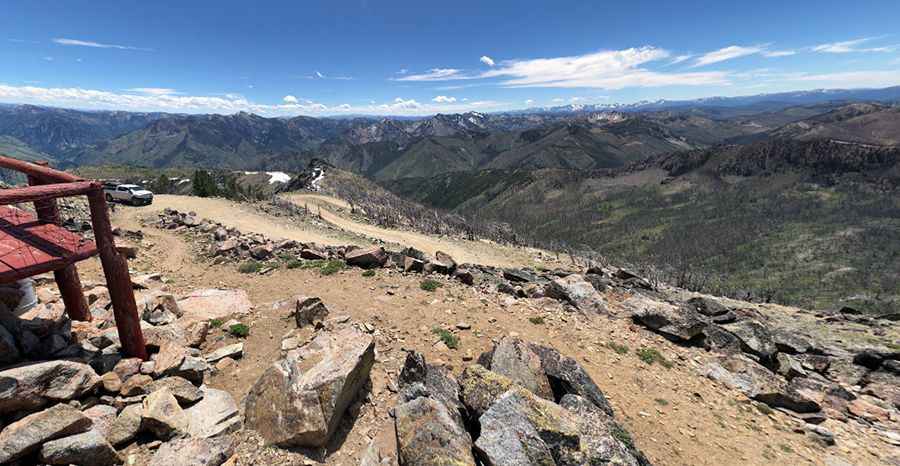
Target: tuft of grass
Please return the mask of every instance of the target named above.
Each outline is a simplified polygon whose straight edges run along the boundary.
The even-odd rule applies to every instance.
[[[632,449],[634,445],[633,440],[630,434],[621,426],[617,423],[613,422],[611,427],[610,432],[614,438],[624,445],[627,449]]]
[[[444,285],[440,282],[432,279],[424,279],[420,284],[420,288],[426,291],[433,292]]]
[[[658,350],[654,348],[643,347],[636,350],[637,357],[647,364],[651,364],[658,363],[667,369],[672,367],[673,364],[664,357]]]
[[[629,348],[627,345],[614,342],[610,342],[606,345],[618,354],[623,355],[628,353],[629,352]]]
[[[654,400],[658,405],[663,406],[667,406],[669,405],[669,401],[665,399],[659,398],[657,398]]]
[[[243,338],[248,336],[250,332],[250,326],[240,323],[229,326],[229,332],[232,336]]]
[[[289,269],[293,269],[300,268],[305,264],[301,260],[294,258],[291,259],[285,262],[286,267]]]
[[[256,273],[260,271],[263,267],[261,263],[254,260],[250,260],[239,264],[238,271],[245,274]]]
[[[761,413],[765,415],[770,415],[774,413],[773,409],[764,403],[759,402],[761,403],[755,403],[755,406],[757,410]]]
[[[789,454],[793,454],[794,452],[794,450],[789,445],[785,444],[779,444],[779,448],[785,453]]]
[[[532,316],[534,317],[529,317],[528,320],[533,324],[537,325],[541,325],[545,323],[544,317],[540,316]]]
[[[369,269],[370,270],[365,270],[361,275],[364,277],[372,277],[376,275],[375,270]]]
[[[346,265],[343,261],[337,260],[327,260],[320,268],[320,274],[325,276],[334,274],[344,269]]]
[[[451,332],[445,329],[438,327],[434,327],[431,332],[438,335],[441,340],[448,348],[453,349],[458,348],[459,342],[458,337]]]
[[[209,324],[211,328],[219,328],[224,322],[220,319],[213,319],[209,321]]]

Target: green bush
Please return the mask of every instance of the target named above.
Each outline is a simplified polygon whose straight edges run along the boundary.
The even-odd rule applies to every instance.
[[[262,264],[258,262],[253,260],[248,261],[244,262],[239,265],[238,270],[241,273],[249,274],[250,273],[255,273],[259,272],[262,268]]]
[[[628,353],[629,352],[629,348],[627,345],[614,342],[609,342],[608,345],[612,350],[618,354],[623,355]]]
[[[294,258],[289,260],[285,263],[287,268],[289,269],[293,269],[300,268],[303,266],[304,262],[298,259]]]
[[[540,316],[532,316],[534,317],[529,317],[528,320],[533,324],[537,325],[541,325],[545,323],[544,317]]]
[[[370,269],[363,272],[362,275],[364,277],[372,277],[376,275],[375,271]]]
[[[346,265],[343,261],[337,260],[329,260],[324,263],[320,268],[320,275],[331,275],[336,273],[344,269]]]
[[[440,282],[433,279],[424,279],[420,284],[420,288],[426,291],[433,292],[444,285]]]
[[[213,319],[209,321],[209,323],[211,328],[217,328],[222,326],[223,322],[221,319]]]
[[[249,335],[250,331],[250,327],[241,323],[240,323],[229,326],[229,332],[232,336],[243,338]]]
[[[672,368],[672,363],[665,358],[657,349],[653,348],[642,347],[636,351],[637,357],[647,364],[659,363],[661,365],[666,368]]]
[[[459,342],[458,337],[451,332],[445,329],[438,327],[434,327],[431,332],[438,335],[441,340],[448,348],[453,349],[458,348]]]

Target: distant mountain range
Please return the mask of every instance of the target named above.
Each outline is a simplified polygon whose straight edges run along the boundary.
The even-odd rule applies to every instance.
[[[300,170],[313,158],[380,180],[432,176],[447,172],[489,169],[532,169],[551,168],[588,170],[620,167],[650,156],[682,150],[699,149],[725,143],[745,143],[774,137],[804,140],[829,138],[880,145],[898,144],[898,109],[886,102],[900,100],[900,87],[875,90],[829,90],[681,101],[662,101],[623,105],[565,106],[519,112],[442,114],[419,118],[314,118],[310,117],[268,118],[242,112],[232,115],[195,115],[67,110],[26,105],[0,105],[0,149],[33,157],[48,156],[61,166],[112,164],[155,168],[174,167],[199,167],[250,170]]]

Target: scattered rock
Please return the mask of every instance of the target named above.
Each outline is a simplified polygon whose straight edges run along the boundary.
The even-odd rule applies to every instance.
[[[81,464],[86,465],[106,466],[122,463],[122,460],[104,436],[95,428],[82,433],[50,441],[43,445],[40,452],[40,460],[45,463],[55,465]]]
[[[242,424],[237,403],[229,393],[221,390],[203,387],[200,401],[185,409],[185,414],[190,420],[187,431],[192,437],[199,438],[214,437],[224,434],[231,433],[239,429]]]
[[[55,360],[23,365],[0,371],[0,416],[19,411],[31,411],[42,407],[49,403],[72,400],[93,392],[101,383],[100,378],[89,365],[71,361]]]
[[[220,437],[210,438],[192,438],[176,439],[162,444],[152,458],[151,464],[155,465],[178,466],[219,466],[226,462],[234,453],[234,441],[231,436],[225,435]]]
[[[142,404],[132,404],[125,407],[117,416],[111,427],[107,438],[113,446],[119,446],[132,440],[141,430],[143,408]]]
[[[583,311],[588,311],[601,312],[605,310],[605,301],[596,290],[592,284],[587,281],[580,275],[575,274],[564,277],[554,279],[545,287],[545,295],[552,298],[568,302]]]
[[[140,430],[152,432],[158,438],[165,440],[188,432],[189,420],[181,408],[172,392],[167,388],[163,387],[147,396],[144,400],[142,406]]]
[[[297,327],[301,328],[307,325],[312,325],[317,322],[322,322],[328,317],[329,311],[319,297],[309,297],[301,296],[296,298],[296,305],[294,315]]]
[[[188,404],[195,403],[203,398],[204,392],[186,379],[176,376],[162,378],[151,382],[146,387],[146,393],[152,393],[164,388],[168,388],[180,404]]]
[[[472,442],[469,433],[453,418],[444,404],[436,400],[425,397],[419,397],[411,401],[401,404],[394,409],[395,425],[400,465],[476,465],[472,454]]]
[[[674,341],[684,343],[693,343],[702,336],[707,324],[696,311],[686,306],[680,307],[666,303],[655,301],[639,295],[635,295],[624,302],[624,306],[636,309],[631,316],[634,321]]]
[[[0,433],[0,464],[10,462],[37,450],[44,443],[55,439],[87,431],[91,426],[91,420],[78,410],[65,404],[57,404],[45,410],[30,415],[8,425]]]
[[[237,359],[241,357],[243,353],[243,343],[237,343],[221,347],[206,355],[205,359],[207,363],[214,363],[224,358],[228,357],[233,359]]]
[[[348,265],[356,266],[366,268],[380,267],[384,265],[388,258],[387,254],[383,247],[377,246],[372,247],[356,249],[345,254],[345,260]]]

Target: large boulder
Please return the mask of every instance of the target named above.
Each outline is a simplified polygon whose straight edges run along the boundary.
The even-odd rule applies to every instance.
[[[349,265],[365,268],[371,268],[380,267],[384,265],[388,259],[388,255],[383,247],[377,246],[366,248],[361,248],[350,251],[345,254],[345,262]]]
[[[374,341],[371,335],[364,333],[352,326],[347,326],[333,332],[321,332],[310,342],[295,350],[289,351],[283,359],[277,361],[264,372],[251,389],[245,400],[245,418],[246,426],[259,432],[268,444],[312,447],[324,445],[336,429],[346,409],[355,398],[367,379],[374,361]]]
[[[214,438],[189,438],[177,439],[164,443],[157,451],[149,464],[155,465],[176,466],[219,466],[226,462],[234,453],[235,443],[232,437],[227,435]]]
[[[459,385],[451,373],[446,367],[427,364],[422,354],[415,352],[409,352],[399,377],[401,396],[406,402],[421,396],[427,396],[444,404],[450,414],[458,423],[462,424],[465,408],[460,400]]]
[[[238,289],[205,289],[194,291],[178,301],[178,306],[183,313],[178,322],[182,327],[187,328],[192,324],[199,322],[204,322],[215,319],[224,319],[233,315],[240,316],[250,312],[252,305],[246,291]]]
[[[762,362],[767,363],[772,362],[778,350],[771,333],[766,326],[756,321],[750,320],[744,320],[722,326],[727,330],[736,336],[741,342],[742,351],[758,356]]]
[[[631,316],[634,321],[674,341],[682,343],[693,343],[702,338],[704,329],[709,325],[695,310],[688,306],[678,306],[653,300],[639,295],[635,295],[624,302],[624,306],[634,309]]]
[[[14,412],[35,410],[53,402],[68,401],[93,392],[101,383],[101,379],[89,365],[77,362],[61,360],[50,361],[23,365],[0,371],[0,416]]]
[[[460,390],[460,398],[470,414],[477,419],[492,406],[497,399],[516,385],[511,379],[490,370],[479,364],[474,364],[465,368],[459,380]]]
[[[169,324],[173,322],[183,314],[179,307],[175,297],[167,293],[157,292],[143,298],[138,304],[138,309],[143,320],[153,325],[158,325]]]
[[[13,334],[9,331],[0,323],[0,367],[18,362],[21,356]]]
[[[156,437],[164,440],[187,433],[190,420],[181,408],[172,392],[167,388],[162,388],[147,396],[143,401],[141,416],[141,430],[152,432]]]
[[[43,463],[54,465],[66,465],[73,464],[77,465],[108,466],[122,463],[122,460],[101,432],[96,429],[92,429],[85,432],[47,442],[42,446],[39,457]]]
[[[799,413],[808,413],[820,411],[820,407],[818,403],[799,390],[794,382],[790,384],[758,363],[742,355],[720,357],[717,361],[709,364],[706,368],[707,377],[718,381],[731,388],[738,389],[750,398],[766,404],[774,408],[784,408]]]
[[[58,404],[43,411],[32,414],[8,425],[0,433],[0,465],[10,462],[37,450],[43,443],[59,438],[87,431],[91,427],[92,421],[82,413],[76,409],[64,404]]]
[[[717,301],[708,297],[694,297],[687,300],[687,305],[699,313],[706,316],[713,317],[723,315],[728,313],[730,309],[721,304]]]
[[[575,274],[554,279],[547,284],[545,288],[545,295],[552,298],[570,303],[574,306],[583,311],[591,311],[600,312],[605,310],[605,301],[592,284],[584,279],[581,275]]]
[[[311,325],[317,322],[323,321],[329,316],[329,311],[319,297],[312,297],[300,296],[296,298],[296,305],[293,314],[297,327],[301,328],[307,325]]]
[[[567,465],[610,464],[637,465],[641,464],[632,452],[633,447],[623,443],[621,439],[630,438],[611,418],[591,403],[574,395],[567,395],[566,406],[571,406],[572,410],[536,396],[528,390],[516,387],[501,395],[479,419],[481,430],[474,446],[491,466],[534,465]]]
[[[119,446],[125,444],[133,439],[141,430],[143,407],[140,403],[125,406],[113,422],[106,437],[113,446]]]
[[[454,418],[442,402],[426,397],[418,397],[411,401],[401,404],[394,409],[395,425],[399,459],[400,464],[413,466],[438,465],[456,465],[463,466],[476,464],[472,452],[472,443],[470,435]]]

